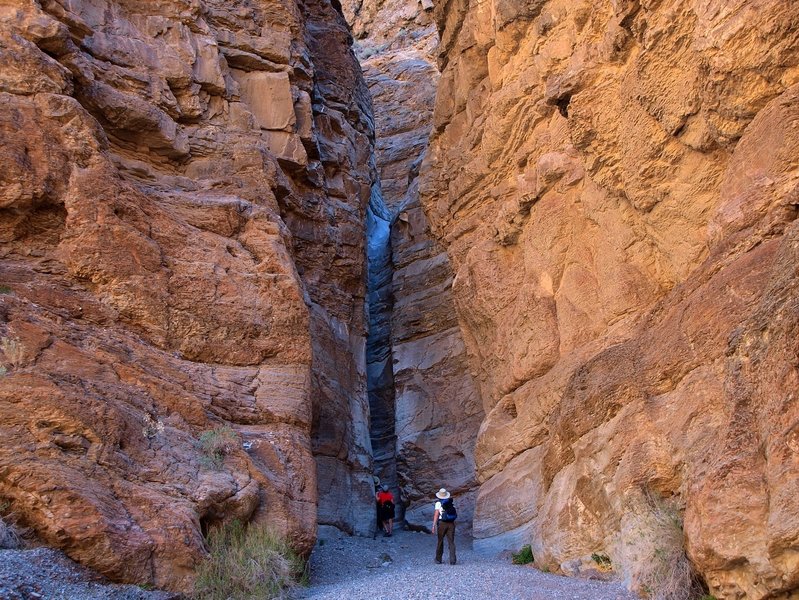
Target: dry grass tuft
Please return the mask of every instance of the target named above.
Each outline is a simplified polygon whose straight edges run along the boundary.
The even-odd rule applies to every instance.
[[[4,519],[0,518],[0,549],[19,549],[22,545],[21,537],[16,527],[10,523],[6,523]]]
[[[16,522],[14,514],[9,511],[10,502],[6,501],[0,501],[0,549],[17,549],[24,546],[23,536],[28,532],[20,528]]]
[[[218,469],[222,466],[225,456],[229,454],[240,445],[241,441],[240,437],[233,429],[228,426],[221,426],[212,430],[203,432],[199,439],[200,446],[204,454],[205,461],[208,466]]]
[[[296,555],[285,541],[260,524],[243,525],[236,520],[228,524],[210,529],[207,539],[210,556],[199,566],[194,597],[199,600],[241,600],[253,598],[268,599],[284,598],[288,592],[304,574],[305,562]]]
[[[18,368],[23,364],[24,358],[24,347],[18,338],[2,337],[0,340],[0,347],[7,362],[14,368]]]
[[[641,517],[640,526],[649,533],[650,544],[648,554],[639,565],[638,579],[641,589],[653,600],[697,600],[706,594],[701,578],[696,572],[685,551],[682,515],[676,504],[645,490],[644,498],[648,511]]]

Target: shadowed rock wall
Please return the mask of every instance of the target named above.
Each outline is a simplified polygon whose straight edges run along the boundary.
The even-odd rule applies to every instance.
[[[367,339],[367,379],[370,410],[370,432],[373,454],[374,474],[383,484],[397,490],[396,464],[395,403],[392,348],[391,343],[391,324],[393,303],[392,284],[393,272],[390,239],[390,229],[393,218],[383,199],[380,185],[375,185],[370,203],[367,225],[367,243],[369,267],[368,290],[369,331]]]
[[[344,4],[344,11],[356,38],[356,48],[373,101],[376,127],[376,158],[381,180],[382,197],[392,220],[390,239],[385,240],[389,262],[384,260],[371,277],[385,294],[390,291],[391,311],[378,329],[385,333],[374,347],[383,349],[382,359],[391,358],[393,386],[376,386],[374,397],[384,408],[372,413],[373,428],[385,422],[392,428],[382,451],[375,444],[375,456],[382,455],[380,475],[398,488],[407,511],[404,516],[415,525],[430,525],[433,495],[442,485],[455,492],[462,522],[466,525],[471,521],[476,487],[473,452],[477,430],[484,414],[479,393],[467,367],[465,351],[450,293],[452,271],[442,247],[433,240],[419,201],[418,170],[430,136],[438,73],[434,56],[438,38],[430,3],[365,1]]]
[[[591,568],[591,553],[605,553],[630,584],[640,589],[659,549],[651,534],[664,511],[671,511],[689,557],[718,598],[787,597],[799,590],[796,397],[797,365],[797,205],[799,190],[799,17],[791,3],[748,0],[725,1],[577,2],[560,0],[521,2],[453,0],[436,4],[441,70],[431,143],[422,170],[422,201],[437,240],[445,247],[456,275],[452,288],[466,346],[489,412],[481,427],[475,452],[480,486],[474,528],[478,546],[493,550],[532,543],[537,564],[572,575]]]
[[[372,508],[364,358],[365,213],[373,181],[371,108],[342,17],[324,1],[190,2],[20,1],[0,3],[0,162],[0,326],[5,374],[0,380],[0,496],[41,539],[112,578],[186,591],[203,552],[202,528],[231,517],[263,519],[307,553],[316,536],[318,461],[319,519],[352,531],[372,527]],[[221,468],[214,468],[197,441],[201,433],[223,425],[233,427],[245,444],[232,444]]]

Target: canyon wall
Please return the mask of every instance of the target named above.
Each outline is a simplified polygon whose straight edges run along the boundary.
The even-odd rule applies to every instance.
[[[0,2],[0,258],[0,336],[3,370],[0,376],[0,501],[42,540],[112,578],[179,590],[190,590],[195,566],[204,555],[202,530],[225,519],[257,519],[290,538],[297,549],[307,553],[315,541],[317,521],[351,531],[371,531],[373,514],[365,366],[365,216],[374,181],[371,106],[342,16],[325,0],[194,1],[18,0]],[[214,429],[225,454],[220,462],[199,439]]]
[[[475,545],[491,551],[531,543],[538,565],[575,575],[597,566],[590,555],[603,555],[634,589],[647,590],[647,572],[677,543],[718,598],[787,598],[799,593],[799,407],[797,403],[799,195],[799,15],[792,3],[766,0],[532,1],[527,2],[451,0],[437,4],[440,79],[430,145],[421,172],[422,203],[437,241],[445,247],[455,273],[452,291],[467,349],[488,413],[479,431],[475,456],[480,487],[474,523]],[[677,535],[663,535],[663,526],[676,528]]]
[[[478,388],[470,373],[450,291],[453,275],[447,255],[431,234],[419,200],[418,173],[432,128],[433,110],[439,75],[434,59],[439,38],[430,2],[387,2],[364,0],[344,3],[343,8],[356,40],[355,46],[374,105],[376,136],[376,160],[380,176],[383,219],[379,236],[371,236],[370,244],[383,249],[369,276],[375,291],[371,306],[374,312],[374,387],[372,395],[373,442],[377,472],[401,496],[404,512],[399,515],[418,526],[430,524],[435,491],[444,486],[455,493],[462,524],[469,526],[473,512],[476,489],[473,452],[477,431],[484,415]]]

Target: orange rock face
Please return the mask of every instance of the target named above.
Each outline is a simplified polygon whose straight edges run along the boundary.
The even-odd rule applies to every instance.
[[[370,105],[343,20],[326,2],[254,2],[18,1],[0,5],[0,258],[0,339],[5,373],[0,379],[0,496],[41,539],[114,579],[189,590],[195,565],[204,553],[201,529],[225,518],[264,519],[306,553],[315,541],[317,519],[351,529],[372,513],[369,440],[364,367],[364,217],[373,179]],[[224,425],[234,428],[242,442],[214,469],[198,440],[202,433]],[[325,468],[317,504],[316,461]]]
[[[490,412],[481,426],[476,452],[480,488],[475,518],[476,544],[490,549],[532,544],[537,563],[571,574],[588,569],[592,553],[604,553],[633,587],[640,587],[658,542],[643,541],[668,502],[691,562],[718,598],[785,597],[799,589],[796,543],[799,527],[797,418],[797,225],[799,126],[799,13],[783,2],[569,2],[557,0],[517,3],[496,1],[477,5],[460,0],[436,7],[441,38],[439,63],[442,69],[430,148],[422,170],[422,201],[436,237],[446,248],[455,272],[453,293],[469,356]]]

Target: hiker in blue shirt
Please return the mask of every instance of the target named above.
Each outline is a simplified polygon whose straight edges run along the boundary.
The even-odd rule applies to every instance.
[[[455,534],[455,521],[457,518],[457,512],[450,494],[446,489],[442,488],[435,494],[439,500],[435,505],[432,528],[432,533],[437,535],[437,542],[435,562],[441,565],[443,556],[444,538],[446,537],[448,543],[449,553],[449,561],[451,565],[456,565],[456,552],[454,536]]]

